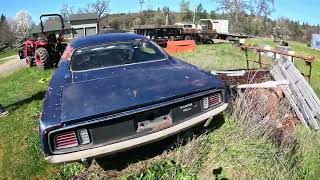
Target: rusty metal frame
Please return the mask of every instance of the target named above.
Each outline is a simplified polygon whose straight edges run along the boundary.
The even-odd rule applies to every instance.
[[[245,51],[247,69],[249,70],[250,68],[250,62],[255,63],[260,65],[260,69],[261,67],[262,69],[263,65],[267,65],[269,64],[262,63],[262,57],[261,53],[266,53],[270,52],[274,54],[274,56],[275,58],[277,54],[291,57],[291,61],[294,63],[296,59],[299,59],[304,61],[309,68],[309,70],[308,74],[301,73],[304,77],[308,78],[309,84],[311,80],[312,70],[312,66],[315,61],[316,60],[314,56],[304,56],[296,54],[294,55],[273,50],[266,50],[258,47],[252,46],[241,46],[241,50]],[[248,51],[252,50],[250,51],[256,51],[258,54],[258,61],[252,60],[249,59],[248,55]]]

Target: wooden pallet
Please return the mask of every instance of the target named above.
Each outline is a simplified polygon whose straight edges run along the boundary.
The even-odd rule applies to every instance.
[[[285,58],[275,59],[270,72],[275,80],[279,81],[286,80],[289,82],[289,85],[280,85],[286,97],[289,101],[291,105],[297,116],[302,123],[315,130],[319,130],[320,121],[320,101],[316,94],[308,83],[299,71],[291,61]]]

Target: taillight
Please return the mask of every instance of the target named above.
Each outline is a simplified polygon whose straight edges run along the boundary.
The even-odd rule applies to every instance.
[[[74,132],[65,132],[67,133],[62,133],[55,136],[55,149],[60,150],[58,149],[63,149],[77,146],[79,145],[76,135],[76,133]]]
[[[210,107],[216,106],[217,105],[221,103],[221,94],[220,93],[216,93],[216,94],[209,96],[209,103]]]
[[[213,107],[220,104],[222,101],[221,93],[216,93],[212,95],[211,95],[208,97],[203,98],[202,102],[202,106],[204,110],[209,108],[212,107]]]

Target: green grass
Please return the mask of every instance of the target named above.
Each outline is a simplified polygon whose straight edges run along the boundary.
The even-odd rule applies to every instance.
[[[19,52],[15,49],[9,49],[11,50],[7,50],[3,52],[0,52],[0,65],[5,63],[9,60],[6,60],[8,59],[2,60],[1,59],[15,55],[19,54],[17,53]]]
[[[167,179],[173,177],[177,179],[191,179],[200,178],[204,176],[214,178],[212,171],[222,168],[218,178],[242,179],[253,178],[272,179],[280,177],[284,178],[292,176],[298,179],[305,178],[312,179],[319,176],[318,171],[320,163],[319,150],[319,135],[299,128],[296,135],[299,142],[295,155],[286,162],[280,162],[274,157],[277,151],[276,147],[266,139],[258,139],[248,138],[243,135],[241,130],[231,118],[227,117],[225,124],[219,129],[201,136],[198,140],[196,153],[187,158],[187,162],[179,160],[170,156],[166,159],[161,159],[154,161],[149,168],[145,168],[140,172],[133,173],[128,177],[135,179]],[[7,179],[67,179],[84,170],[80,164],[53,165],[46,162],[40,149],[38,127],[38,121],[42,105],[43,96],[48,84],[37,82],[42,78],[47,78],[51,76],[53,70],[43,71],[34,68],[21,70],[0,79],[0,103],[8,108],[10,112],[9,116],[0,119],[0,173],[2,178]],[[200,45],[195,53],[178,54],[177,57],[206,70],[220,70],[246,68],[245,55],[238,48],[228,44],[219,45]],[[297,52],[306,55],[314,55],[320,61],[320,52],[307,48],[304,44],[289,42]],[[315,62],[313,71],[312,86],[320,95],[319,80],[320,62]],[[249,40],[248,43],[267,44],[276,45],[269,39]],[[188,146],[183,147],[173,150],[177,153],[181,150],[185,152]],[[187,164],[196,158],[195,163]],[[289,170],[294,168],[294,173]],[[254,57],[253,53],[249,56]]]
[[[173,158],[163,158],[152,163],[151,167],[139,173],[125,177],[128,179],[139,179],[143,180],[148,179],[214,179],[217,177],[219,179],[225,178],[232,179],[274,179],[278,174],[282,174],[282,177],[288,177],[291,175],[287,172],[291,169],[286,166],[276,165],[279,163],[275,157],[277,153],[278,149],[273,143],[266,139],[259,139],[247,138],[243,131],[234,120],[227,116],[226,117],[226,121],[221,128],[201,136],[197,139],[200,141],[199,146],[201,156],[198,161],[194,166],[188,166],[184,163],[182,163]],[[184,150],[188,148],[185,147],[180,147]],[[193,159],[190,156],[190,161]]]
[[[2,52],[0,52],[0,59],[15,55],[19,54],[18,53],[18,50],[16,49],[9,49],[11,50],[6,50]],[[1,64],[1,60],[0,62]]]
[[[240,48],[230,45],[232,44],[222,44],[218,45],[200,45],[197,47],[197,51],[195,53],[191,52],[190,52],[174,55],[181,59],[185,60],[185,61],[201,68],[208,71],[213,70],[220,70],[233,69],[246,68],[246,62],[244,61],[245,57],[245,54],[238,49]]]
[[[315,132],[310,132],[303,127],[299,127],[295,135],[298,145],[293,156],[285,157],[278,156],[278,148],[271,142],[267,139],[259,139],[246,137],[241,129],[233,119],[227,118],[226,123],[219,129],[212,132],[205,136],[200,137],[200,141],[206,142],[201,144],[201,159],[205,160],[198,165],[201,167],[187,167],[182,164],[175,164],[169,167],[160,160],[157,162],[153,162],[153,166],[142,172],[135,175],[138,179],[158,179],[164,171],[170,177],[194,177],[194,173],[200,179],[219,179],[223,178],[236,179],[318,179],[319,175],[320,164],[319,160],[320,158],[319,143],[320,135]],[[177,54],[176,56],[188,62],[208,71],[213,70],[233,69],[246,68],[244,52],[241,52],[238,47],[227,44],[221,45],[206,46],[200,45],[195,53],[189,53]],[[290,46],[299,54],[307,56],[315,56],[317,60],[313,65],[311,84],[317,94],[320,94],[319,74],[320,66],[320,51],[315,50],[308,48],[305,44],[294,42],[289,42]],[[270,39],[265,38],[263,39],[252,39],[246,43],[254,45],[268,44],[274,47],[277,45]],[[304,64],[297,62],[299,70],[305,70]],[[250,53],[249,55],[250,59],[258,59],[257,55]],[[221,169],[221,174],[215,175],[211,172]],[[176,167],[179,171],[171,171]],[[182,166],[183,170],[180,170]]]
[[[0,103],[8,109],[10,113],[9,116],[0,119],[0,169],[1,177],[12,179],[33,179],[60,178],[66,178],[74,175],[74,172],[79,171],[79,165],[70,165],[66,166],[52,165],[46,162],[40,148],[38,125],[38,121],[42,105],[42,100],[48,84],[46,83],[43,84],[38,82],[40,78],[47,78],[51,76],[52,71],[42,71],[34,68],[21,70],[7,77],[0,79]]]

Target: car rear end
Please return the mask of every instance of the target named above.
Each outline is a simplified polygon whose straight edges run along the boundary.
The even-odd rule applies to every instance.
[[[205,121],[209,118],[223,111],[227,106],[224,89],[216,89],[174,99],[164,102],[122,112],[111,115],[88,120],[79,124],[75,124],[50,132],[48,138],[51,154],[46,159],[53,163],[59,163],[79,160],[85,158],[93,158],[114,153],[159,140],[182,131]]]
[[[168,137],[201,123],[225,110],[227,105],[225,85],[218,77],[202,71],[195,67],[168,56],[160,49],[148,50],[144,49],[141,55],[117,56],[109,52],[107,57],[105,52],[116,48],[117,54],[129,52],[127,43],[120,43],[116,44],[93,46],[86,45],[83,49],[75,47],[68,46],[58,69],[52,78],[49,89],[44,102],[44,106],[40,123],[40,131],[41,143],[47,160],[52,163],[61,163],[94,158],[123,151]],[[139,61],[145,53],[151,53],[150,59],[134,62],[120,61],[124,64],[117,64],[120,60],[111,62],[107,66],[102,59],[112,59],[132,57],[139,57]],[[133,39],[132,47],[137,49],[137,44],[144,48],[148,48],[151,43]],[[78,54],[81,61],[72,61]],[[87,63],[95,60],[100,63]],[[85,42],[77,40],[80,45]],[[97,40],[102,40],[97,37],[93,37]],[[103,38],[110,39],[107,35]],[[99,54],[99,50],[104,51]],[[160,58],[155,58],[160,54]]]

